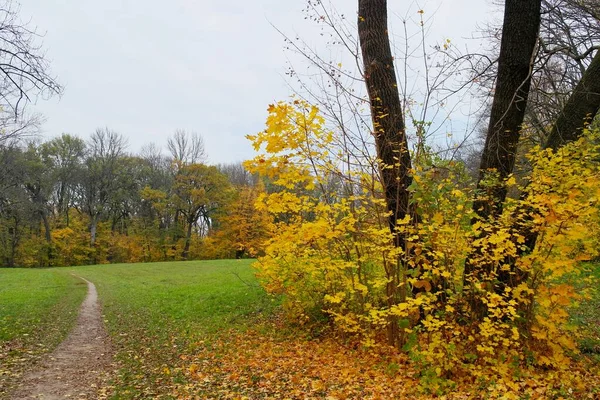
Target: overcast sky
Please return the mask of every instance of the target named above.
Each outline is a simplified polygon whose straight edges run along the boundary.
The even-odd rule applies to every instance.
[[[164,147],[169,136],[178,128],[203,135],[210,163],[239,161],[252,157],[253,151],[244,136],[263,129],[268,104],[288,97],[290,93],[284,75],[287,58],[283,51],[283,39],[270,23],[290,35],[300,35],[318,46],[319,28],[304,19],[305,0],[119,0],[21,0],[21,16],[45,35],[43,42],[53,73],[66,88],[62,97],[38,101],[34,108],[45,116],[44,137],[53,137],[65,132],[87,138],[96,128],[107,127],[127,137],[132,152],[138,151],[145,143],[152,142]],[[390,19],[414,14],[419,8],[434,16],[430,38],[450,38],[460,46],[495,9],[490,0],[431,0],[414,3],[408,8],[406,1],[390,0]],[[334,0],[334,4],[350,18],[355,19],[356,0]]]

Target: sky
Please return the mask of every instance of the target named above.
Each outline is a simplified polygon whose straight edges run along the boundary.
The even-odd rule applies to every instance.
[[[64,87],[64,95],[46,100],[39,98],[30,110],[41,113],[46,118],[41,130],[44,138],[55,137],[64,132],[86,138],[98,128],[109,128],[127,137],[130,152],[137,152],[150,141],[164,148],[168,139],[177,128],[203,135],[209,163],[224,163],[241,161],[252,157],[254,153],[245,136],[263,130],[269,103],[287,99],[292,92],[285,77],[286,61],[303,62],[284,52],[284,41],[277,29],[290,36],[300,36],[317,49],[323,46],[319,25],[305,19],[306,0],[171,0],[167,2],[155,0],[21,0],[21,18],[43,35],[43,45],[53,73]],[[454,45],[476,45],[469,39],[480,24],[490,19],[490,13],[497,10],[490,0],[428,0],[412,3],[390,0],[390,23],[395,30],[402,18],[412,18],[421,9],[434,18],[428,36],[434,39],[451,38]],[[333,0],[334,7],[351,19],[356,18],[356,1]]]

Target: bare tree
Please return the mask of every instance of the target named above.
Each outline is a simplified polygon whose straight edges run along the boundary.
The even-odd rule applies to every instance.
[[[167,146],[170,153],[174,161],[181,163],[185,165],[198,163],[204,161],[206,157],[204,142],[203,137],[194,132],[189,134],[185,130],[179,129],[174,132],[172,137],[168,139]]]
[[[5,112],[9,112],[15,120],[20,118],[27,103],[33,101],[39,96],[60,94],[62,89],[54,77],[49,74],[49,63],[38,40],[42,37],[36,30],[20,20],[18,5],[11,0],[0,0],[0,100]]]
[[[2,112],[0,109],[0,146],[10,146],[10,143],[17,142],[21,139],[34,136],[39,133],[40,126],[43,122],[42,116],[38,114],[30,115],[32,116],[22,115],[16,120],[14,115],[7,112]]]
[[[600,0],[542,0],[539,38],[531,73],[531,82],[524,121],[527,133],[526,138],[536,144],[543,144],[575,88],[592,62],[595,53],[600,47]],[[498,74],[496,49],[500,48],[500,40],[502,36],[502,28],[492,25],[482,29],[482,35],[490,49],[487,54],[469,54],[473,68],[469,76],[479,84],[485,97],[493,97]]]
[[[118,183],[116,179],[119,160],[124,154],[126,147],[126,142],[124,137],[106,128],[104,129],[97,129],[90,139],[87,146],[88,154],[85,164],[80,190],[81,201],[84,211],[90,218],[90,245],[94,247],[96,240],[97,226],[100,219],[106,212],[111,200],[111,196],[117,189]]]
[[[227,176],[232,185],[239,187],[253,187],[257,185],[259,179],[258,175],[250,173],[243,165],[241,162],[222,164],[217,165],[217,169],[223,174]]]

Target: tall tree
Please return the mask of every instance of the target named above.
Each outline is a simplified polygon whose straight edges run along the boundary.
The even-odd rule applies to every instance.
[[[369,96],[372,122],[377,154],[380,161],[380,170],[388,209],[391,213],[389,220],[390,228],[395,233],[396,221],[403,219],[409,212],[409,193],[408,188],[412,182],[410,174],[411,161],[405,129],[405,123],[398,88],[387,23],[387,0],[359,0],[358,7],[358,31],[364,69],[364,76]],[[402,241],[398,240],[399,246]]]
[[[81,174],[81,169],[85,155],[86,147],[85,142],[80,138],[67,134],[62,134],[61,136],[44,143],[41,146],[41,153],[47,164],[52,165],[54,176],[55,185],[52,196],[52,200],[54,205],[54,210],[60,218],[64,218],[64,222],[68,227],[69,223],[69,209],[73,204],[75,191],[78,179]]]
[[[189,164],[182,167],[176,176],[173,187],[173,194],[171,202],[179,213],[184,217],[186,229],[185,241],[184,248],[182,252],[182,258],[187,259],[188,257],[191,243],[192,234],[194,226],[199,227],[210,228],[211,222],[211,218],[219,206],[223,206],[228,200],[229,196],[229,183],[225,175],[219,172],[216,167],[199,164]]]
[[[478,189],[486,195],[480,195],[474,203],[474,211],[483,218],[500,214],[507,192],[506,186],[503,181],[512,173],[515,163],[516,151],[525,114],[531,81],[533,65],[541,18],[541,0],[506,0],[505,5],[501,44],[495,90],[488,129],[479,169]],[[494,183],[489,183],[490,174],[493,174]]]
[[[167,146],[170,153],[174,161],[183,164],[191,164],[203,162],[206,156],[206,155],[203,137],[195,133],[188,134],[185,130],[177,129],[172,137],[168,139]]]
[[[83,211],[90,217],[90,246],[95,246],[98,223],[108,210],[111,201],[111,197],[118,188],[115,178],[119,160],[124,155],[126,143],[124,138],[115,132],[108,129],[99,129],[91,136],[88,146],[88,154],[83,171],[82,179],[79,187]]]
[[[412,181],[410,173],[412,167],[405,127],[405,123],[398,88],[388,32],[387,17],[387,0],[358,0],[358,33],[364,68],[363,72],[369,98],[371,115],[377,155],[380,161],[379,169],[387,206],[389,213],[389,227],[397,246],[407,250],[404,239],[397,230],[397,222],[410,215],[410,196],[409,187]],[[388,280],[387,288],[388,304],[391,307],[399,301],[400,272],[398,260],[387,263],[385,267]],[[392,316],[388,324],[388,344],[393,345],[398,344],[399,333],[397,321]]]
[[[575,140],[580,136],[586,123],[591,121],[596,115],[600,108],[600,51],[597,51],[595,56],[584,72],[582,77],[568,99],[563,109],[559,114],[547,139],[545,145],[546,148],[551,148],[555,150],[561,145],[567,142]]]
[[[595,56],[584,72],[582,77],[570,95],[563,108],[559,113],[545,142],[542,147],[555,151],[562,146],[577,139],[581,136],[586,125],[596,117],[600,108],[600,51],[597,51]],[[519,255],[534,250],[538,239],[538,231],[532,229],[532,221],[533,217],[529,210],[519,207],[514,214],[524,216],[515,223],[513,229],[516,234],[513,238],[522,237],[524,241],[520,244],[514,243],[519,250]],[[513,288],[528,278],[528,274],[521,271],[517,273],[517,268],[513,260],[507,260],[506,265],[510,265],[510,269],[501,273],[498,280],[503,284],[510,284]],[[527,189],[522,195],[524,196],[528,194]]]
[[[48,244],[51,244],[50,209],[50,199],[54,183],[54,175],[53,166],[42,157],[40,146],[37,143],[33,142],[28,144],[27,150],[23,154],[23,167],[24,171],[23,180],[23,185],[30,199],[37,220],[42,222],[44,227],[45,239]],[[49,247],[49,257],[51,251]]]
[[[22,184],[24,176],[22,165],[22,150],[16,146],[0,146],[0,167],[3,171],[0,175],[0,258],[3,266],[12,267],[16,265],[18,247],[23,236],[25,227],[30,211],[28,208],[29,203],[27,195],[23,189]]]

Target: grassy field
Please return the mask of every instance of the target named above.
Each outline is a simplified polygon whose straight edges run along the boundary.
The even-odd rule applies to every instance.
[[[75,321],[79,307],[86,293],[87,286],[84,282],[62,270],[52,269],[31,270],[27,269],[0,269],[0,397],[23,371],[43,354],[53,349],[65,338]]]
[[[273,304],[259,287],[253,276],[250,260],[222,260],[212,261],[170,262],[142,264],[121,264],[70,268],[67,270],[96,283],[106,322],[117,351],[117,359],[120,365],[114,389],[114,398],[169,398],[170,387],[184,379],[177,371],[182,361],[180,355],[192,352],[197,343],[209,341],[219,332],[236,327],[243,328],[260,314],[271,309]]]
[[[277,304],[260,289],[253,275],[251,260],[221,260],[138,264],[122,264],[34,270],[16,269],[0,269],[0,358],[0,386],[7,383],[36,357],[56,346],[73,324],[77,309],[85,293],[85,284],[71,274],[83,277],[95,283],[98,290],[105,320],[114,345],[118,364],[112,388],[108,388],[114,399],[167,399],[175,397],[174,391],[186,387],[191,375],[196,375],[189,390],[207,390],[209,394],[223,383],[214,377],[239,377],[242,372],[248,375],[248,385],[255,385],[259,393],[260,372],[248,372],[240,356],[244,355],[259,367],[273,354],[255,353],[272,331],[265,336],[246,329],[270,314]],[[586,329],[587,336],[580,346],[585,355],[597,360],[600,346],[600,292],[595,292],[594,297],[573,310],[573,321]],[[290,368],[300,362],[297,357],[304,357],[315,364],[300,368],[304,371],[313,370],[326,361],[314,357],[320,353],[325,360],[339,350],[334,346],[326,352],[316,344],[298,341],[289,348],[296,349],[292,359],[272,361],[272,366],[283,365],[282,376],[289,376],[285,362],[290,362]],[[218,375],[209,368],[222,362],[236,369],[228,375]],[[202,369],[204,363],[207,367],[207,375],[190,374],[190,367]],[[594,275],[600,278],[600,265],[593,265]],[[291,384],[289,378],[274,385]],[[356,367],[357,371],[369,368],[367,364]],[[352,361],[357,357],[350,355],[342,359]],[[274,344],[276,354],[282,350]],[[255,355],[264,361],[254,360]]]
[[[195,344],[208,342],[220,332],[233,328],[243,328],[261,314],[272,309],[274,304],[257,285],[250,266],[252,260],[223,260],[215,261],[172,262],[141,264],[120,264],[48,269],[0,269],[0,398],[19,374],[43,353],[50,351],[64,338],[73,325],[80,304],[86,294],[86,283],[72,275],[81,276],[95,283],[102,304],[105,321],[115,347],[118,370],[112,391],[115,399],[146,398],[170,398],[169,392],[174,384],[183,382],[183,375],[177,373],[181,354],[193,352]]]

